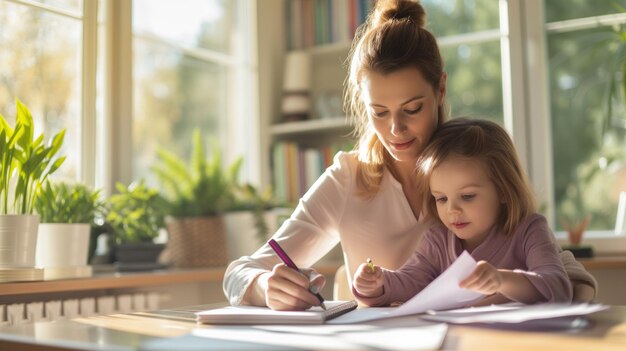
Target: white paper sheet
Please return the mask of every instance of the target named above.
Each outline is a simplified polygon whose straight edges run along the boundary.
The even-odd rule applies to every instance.
[[[386,350],[434,350],[440,348],[447,332],[447,325],[442,323],[432,323],[416,321],[413,323],[409,323],[402,327],[380,327],[372,325],[348,325],[338,326],[332,325],[296,326],[228,326],[216,326],[194,329],[191,335],[214,340],[240,342],[248,343],[251,349],[264,349],[268,346],[277,348],[308,349],[314,346],[318,350],[361,350],[365,349]]]
[[[436,312],[430,312],[421,318],[433,321],[461,324],[470,323],[518,323],[533,320],[585,315],[607,309],[608,306],[600,304],[549,304],[544,304],[529,305],[517,304],[510,304],[480,307],[473,307],[448,311]]]
[[[379,319],[423,313],[429,310],[441,310],[457,308],[463,306],[469,305],[474,301],[484,296],[479,293],[459,287],[460,281],[469,275],[476,266],[476,262],[467,251],[464,251],[451,266],[419,293],[399,307],[373,308],[367,308],[359,309],[343,315],[327,322],[329,324],[347,324]]]

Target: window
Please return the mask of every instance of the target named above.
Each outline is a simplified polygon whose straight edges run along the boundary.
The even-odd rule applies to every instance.
[[[194,129],[199,128],[208,143],[209,137],[219,141],[222,150],[233,158],[250,150],[253,145],[237,144],[235,140],[255,140],[252,136],[243,138],[239,136],[254,131],[247,128],[234,128],[232,121],[240,122],[239,126],[252,124],[259,117],[254,111],[254,87],[248,78],[255,72],[255,62],[249,59],[252,55],[240,48],[250,48],[250,37],[244,28],[251,23],[249,2],[243,8],[241,2],[222,0],[189,0],[173,2],[156,2],[148,0],[136,0],[133,4],[133,89],[132,138],[133,142],[132,179],[151,178],[150,168],[155,159],[157,147],[163,147],[181,156],[188,156],[191,152],[190,140]],[[243,116],[237,116],[233,104],[248,103],[252,109]]]
[[[65,142],[61,153],[69,157],[54,177],[83,182],[111,193],[117,180],[127,184],[139,178],[150,178],[150,167],[155,158],[157,144],[187,158],[189,153],[192,128],[199,127],[205,139],[216,138],[223,150],[223,161],[228,162],[243,154],[253,154],[258,147],[258,113],[255,81],[257,73],[254,37],[256,8],[254,2],[219,0],[189,0],[173,2],[134,1],[34,0],[0,0],[0,112],[9,119],[14,116],[14,99],[19,98],[31,108],[39,132],[51,136],[63,128],[67,129]],[[258,181],[260,172],[259,164],[245,161],[242,174],[247,180]],[[236,128],[244,124],[251,128]]]
[[[15,98],[19,99],[29,107],[35,121],[36,135],[43,133],[48,139],[65,127],[66,131],[65,141],[60,154],[68,155],[65,163],[54,176],[62,178],[84,180],[86,164],[82,151],[83,114],[87,113],[84,104],[83,77],[90,74],[91,63],[82,60],[85,51],[90,49],[83,45],[83,33],[89,26],[95,26],[94,13],[91,7],[83,8],[81,0],[25,2],[0,0],[0,7],[0,83],[0,111],[10,123],[14,123],[15,109]]]
[[[427,26],[439,41],[446,71],[448,75],[447,87],[448,91],[448,101],[452,116],[470,116],[486,118],[503,123],[504,114],[502,92],[502,76],[500,46],[500,31],[499,10],[497,4],[490,0],[468,0],[462,1],[428,0],[423,2],[427,15]]]
[[[610,81],[617,83],[616,88],[623,87],[626,37],[626,14],[618,6],[626,6],[625,1],[589,3],[584,1],[553,1],[545,1],[547,48],[551,102],[550,111],[551,119],[554,180],[554,206],[559,226],[563,223],[581,221],[586,215],[590,217],[589,230],[612,231],[615,226],[619,193],[626,190],[626,130],[623,92],[619,91],[614,100],[609,100]]]

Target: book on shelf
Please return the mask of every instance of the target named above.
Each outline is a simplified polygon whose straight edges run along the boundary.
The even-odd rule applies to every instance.
[[[351,150],[353,146],[348,144],[342,145],[337,144],[318,147],[307,147],[299,145],[295,142],[281,141],[274,144],[272,152],[273,175],[275,195],[276,199],[280,202],[294,203],[298,201],[332,163],[334,155],[340,150]]]
[[[336,43],[349,42],[354,36],[358,26],[364,22],[373,7],[373,0],[288,0],[286,4],[285,16],[287,21],[287,41],[289,50],[300,50],[315,46]]]
[[[328,308],[325,310],[318,306],[312,307],[304,311],[277,311],[266,307],[246,306],[233,306],[196,312],[196,320],[201,323],[210,324],[243,324],[247,325],[270,324],[320,324],[356,309],[357,305],[357,301],[326,301],[324,305]]]

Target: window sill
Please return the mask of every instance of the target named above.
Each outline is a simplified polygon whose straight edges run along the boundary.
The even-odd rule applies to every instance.
[[[626,233],[617,234],[613,231],[586,231],[583,240],[583,244],[592,246],[595,254],[599,256],[615,256],[626,255]],[[569,244],[566,232],[562,231],[555,234],[558,244],[562,246]]]

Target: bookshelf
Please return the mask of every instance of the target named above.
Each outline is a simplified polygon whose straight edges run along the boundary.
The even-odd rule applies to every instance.
[[[297,136],[305,134],[324,133],[329,133],[350,132],[351,127],[346,117],[341,116],[339,117],[334,117],[322,119],[313,119],[309,120],[274,124],[270,129],[270,133],[277,138],[284,137]]]
[[[340,150],[352,150],[355,140],[351,133],[352,127],[350,121],[343,113],[343,84],[347,74],[347,65],[346,60],[349,54],[352,39],[358,26],[363,23],[374,2],[370,0],[348,0],[342,1],[320,0],[283,0],[284,18],[283,26],[284,46],[283,57],[293,51],[301,51],[309,55],[311,63],[311,79],[310,86],[311,108],[307,121],[284,122],[278,108],[272,117],[268,130],[269,145],[272,155],[270,159],[270,177],[278,200],[294,205],[304,193],[332,162],[333,155]]]

